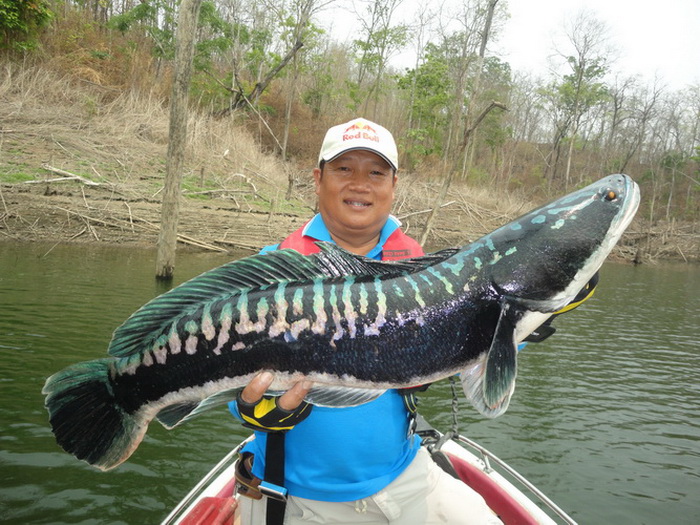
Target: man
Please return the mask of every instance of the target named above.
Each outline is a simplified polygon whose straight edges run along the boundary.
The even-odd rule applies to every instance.
[[[370,403],[348,408],[328,408],[308,405],[302,400],[312,385],[303,381],[275,400],[263,397],[272,380],[272,374],[262,373],[251,381],[230,408],[234,415],[256,430],[255,439],[245,449],[243,466],[253,470],[242,475],[250,477],[254,489],[261,479],[277,476],[288,494],[286,508],[267,497],[257,500],[242,498],[243,523],[258,524],[284,520],[284,524],[323,523],[424,525],[433,523],[466,524],[501,523],[479,495],[441,470],[420,446],[420,438],[410,432],[410,405],[400,391],[391,390]],[[399,221],[390,215],[397,180],[398,158],[396,144],[390,132],[377,124],[360,118],[329,129],[322,144],[318,166],[313,172],[320,213],[280,244],[264,249],[291,248],[306,254],[317,252],[316,240],[334,242],[350,252],[376,259],[388,260],[419,256],[424,253],[416,242],[401,231]],[[279,462],[284,464],[284,473],[269,473]],[[267,461],[274,453],[276,460]]]

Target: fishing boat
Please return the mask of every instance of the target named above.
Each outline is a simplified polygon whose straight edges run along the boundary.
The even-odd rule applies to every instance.
[[[506,525],[538,525],[577,524],[572,518],[524,477],[502,460],[474,441],[450,431],[442,434],[421,419],[417,432],[437,463],[444,469],[479,493]],[[238,525],[235,467],[240,449],[253,437],[251,436],[228,454],[191,490],[163,521],[161,525]]]

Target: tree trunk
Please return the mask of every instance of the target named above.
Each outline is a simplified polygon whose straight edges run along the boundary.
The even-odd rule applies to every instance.
[[[178,20],[174,77],[170,107],[169,142],[167,151],[165,180],[161,211],[161,224],[157,246],[156,279],[171,280],[174,272],[178,222],[181,193],[182,171],[186,144],[189,88],[193,59],[197,22],[202,0],[182,0]]]
[[[507,107],[500,102],[492,101],[472,123],[472,118],[475,101],[478,93],[484,61],[486,47],[490,34],[490,30],[496,5],[499,0],[490,0],[479,49],[479,57],[477,75],[468,105],[464,133],[456,157],[458,158],[463,155],[462,172],[464,177],[469,165],[469,151],[474,132],[491,110],[497,107],[507,112]],[[444,179],[434,206],[425,224],[420,240],[420,245],[425,245],[438,211],[445,199],[457,167],[453,164]],[[466,67],[464,72],[466,76]]]
[[[444,179],[435,204],[426,222],[421,238],[419,242],[423,246],[426,242],[439,208],[440,208],[446,197],[455,172],[454,165],[447,174]],[[459,155],[461,155],[469,145],[474,132],[491,110],[497,107],[507,112],[508,108],[503,103],[492,101],[482,112],[477,118],[472,126],[465,130],[463,140],[460,146]],[[466,156],[463,161],[466,163]]]

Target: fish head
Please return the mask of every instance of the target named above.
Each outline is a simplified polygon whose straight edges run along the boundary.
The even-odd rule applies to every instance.
[[[549,203],[520,217],[484,238],[494,260],[490,266],[491,285],[498,295],[512,304],[520,305],[527,310],[548,313],[556,311],[569,303],[589,281],[601,266],[633,218],[639,205],[640,197],[638,185],[627,175],[619,174],[606,177],[592,184]]]

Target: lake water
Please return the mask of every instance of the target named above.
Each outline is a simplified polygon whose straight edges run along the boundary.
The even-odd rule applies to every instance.
[[[581,524],[700,524],[700,268],[677,265],[642,267],[606,264],[595,297],[574,312],[556,320],[557,334],[542,344],[530,344],[519,356],[519,377],[510,409],[500,418],[485,421],[463,400],[459,414],[459,431],[484,445],[530,479]],[[209,468],[248,433],[222,407],[169,432],[153,423],[143,443],[127,462],[106,474],[64,453],[54,442],[40,392],[46,377],[71,363],[103,357],[113,330],[138,307],[167,289],[153,279],[155,253],[149,250],[0,243],[0,520],[4,523],[158,523]],[[449,383],[436,384],[422,397],[421,412],[440,429],[447,429],[452,421]],[[218,254],[178,254],[176,284],[229,260]]]

